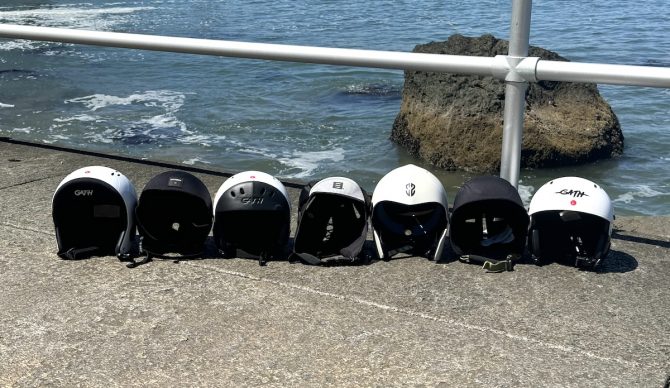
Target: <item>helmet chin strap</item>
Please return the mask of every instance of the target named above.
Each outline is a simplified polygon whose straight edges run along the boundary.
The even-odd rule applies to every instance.
[[[602,256],[601,252],[598,251],[594,252],[594,257],[589,257],[588,253],[584,247],[583,239],[579,236],[570,236],[570,240],[573,242],[575,249],[575,267],[580,267],[580,264],[585,264],[586,266],[595,267],[600,263]]]
[[[61,256],[70,260],[76,260],[83,257],[87,257],[91,253],[99,250],[99,247],[95,246],[83,248],[71,248],[66,251]]]
[[[415,214],[412,214],[412,217],[415,221],[425,236],[426,235],[428,234],[423,226],[423,225],[418,219]]]

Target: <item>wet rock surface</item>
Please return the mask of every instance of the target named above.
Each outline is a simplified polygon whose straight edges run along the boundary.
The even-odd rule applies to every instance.
[[[415,71],[406,71],[401,107],[392,129],[391,139],[405,148],[412,154],[441,168],[453,170],[494,171],[500,168],[505,82],[489,77]],[[550,167],[577,164],[620,155],[624,148],[623,136],[618,119],[609,105],[600,95],[595,84],[586,84],[542,81],[530,84],[526,97],[525,125],[523,138],[522,167]],[[421,53],[485,56],[506,55],[509,43],[489,35],[473,38],[455,35],[446,41],[417,45],[413,51]],[[568,61],[556,53],[540,48],[530,46],[529,56],[558,61]]]

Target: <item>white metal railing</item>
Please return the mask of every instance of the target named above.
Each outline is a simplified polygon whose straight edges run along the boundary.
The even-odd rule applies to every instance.
[[[509,51],[507,56],[485,57],[366,50],[271,44],[122,33],[4,24],[0,24],[0,38],[22,39],[182,53],[334,65],[412,70],[490,76],[506,81],[506,89],[501,166],[500,175],[517,187],[519,178],[525,101],[525,93],[529,82],[546,81],[580,82],[606,84],[670,88],[670,68],[555,61],[551,61],[528,57],[529,37],[532,0],[513,0]]]
[[[521,61],[507,60],[508,56],[489,57],[464,56],[318,47],[244,42],[137,34],[4,24],[0,24],[0,38],[22,39],[171,52],[231,57],[350,66],[429,71],[491,76],[504,80],[511,71],[518,72],[527,81],[565,81],[670,88],[670,68],[641,66],[594,64],[587,63],[538,60]]]

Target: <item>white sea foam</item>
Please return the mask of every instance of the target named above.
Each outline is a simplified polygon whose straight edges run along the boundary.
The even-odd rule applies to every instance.
[[[47,144],[51,144],[55,143],[59,141],[64,142],[70,140],[70,136],[60,135],[51,135],[46,139],[42,139],[42,142]]]
[[[34,129],[30,127],[27,127],[23,128],[14,128],[10,131],[12,132],[30,134],[33,130]]]
[[[666,196],[670,195],[670,193],[664,192],[659,191],[654,189],[647,185],[638,185],[633,187],[633,190],[620,195],[612,202],[618,202],[628,204],[638,199],[645,198],[649,198],[662,196]]]
[[[71,117],[61,118],[56,118],[53,120],[54,122],[63,123],[71,122],[75,121],[84,122],[98,122],[103,121],[100,117],[91,115],[83,114],[79,115],[76,115]]]
[[[105,30],[125,20],[116,16],[127,15],[135,12],[154,9],[153,7],[120,7],[98,8],[81,8],[64,6],[62,7],[49,7],[34,9],[14,10],[4,11],[0,8],[0,21],[13,24],[24,24],[28,23],[35,24],[42,26],[63,27],[82,29],[90,29]]]
[[[520,182],[518,186],[518,191],[523,202],[524,206],[528,207],[530,203],[530,201],[535,190],[534,186],[530,186],[522,185]]]
[[[191,135],[185,123],[177,118],[176,114],[183,105],[186,97],[183,93],[167,90],[151,90],[126,96],[120,96],[97,94],[66,100],[65,103],[81,104],[92,112],[99,112],[99,116],[91,114],[87,117],[95,117],[99,121],[104,121],[104,113],[107,108],[125,106],[129,109],[138,110],[134,113],[140,117],[135,123],[134,127],[147,129],[141,134],[155,138],[161,138],[160,131],[177,129],[179,132]],[[155,115],[156,110],[163,112]],[[158,133],[149,133],[152,131],[158,131]],[[84,119],[87,115],[80,115]]]
[[[307,152],[299,151],[294,151],[290,157],[282,157],[277,160],[290,167],[299,169],[302,171],[289,175],[293,178],[305,178],[311,176],[314,171],[326,161],[337,162],[344,160],[344,149],[340,147],[328,150]]]
[[[14,40],[12,41],[5,41],[0,44],[0,51],[24,51],[29,50],[37,46],[34,41],[22,40]]]
[[[0,103],[0,108],[14,108],[15,106],[11,104],[8,104]]]
[[[193,165],[196,163],[212,164],[209,162],[204,160],[197,157],[195,157],[187,160],[185,160],[181,163],[188,165]]]
[[[191,135],[180,137],[177,141],[183,144],[198,144],[206,147],[210,147],[213,143],[217,143],[222,140],[226,140],[226,136],[212,136],[204,134],[189,134]]]
[[[89,8],[66,6],[57,6],[34,9],[4,10],[0,6],[0,22],[10,24],[33,25],[52,27],[61,27],[92,30],[109,30],[119,24],[126,22],[129,15],[137,12],[154,9],[154,7],[123,7]],[[0,51],[23,50],[28,50],[53,44],[49,43],[19,40],[0,42]]]
[[[96,111],[103,108],[111,106],[119,106],[137,104],[141,104],[147,107],[162,107],[171,112],[178,110],[183,104],[186,96],[182,93],[169,90],[150,90],[142,93],[137,93],[124,97],[101,94],[97,94],[65,100],[65,103],[81,103],[92,111]]]

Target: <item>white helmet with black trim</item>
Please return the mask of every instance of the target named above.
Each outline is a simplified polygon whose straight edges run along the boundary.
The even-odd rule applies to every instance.
[[[220,187],[216,194],[214,204],[214,226],[213,231],[215,243],[220,251],[226,256],[233,256],[258,259],[262,265],[267,260],[279,257],[284,253],[290,232],[290,202],[285,186],[276,178],[266,173],[258,171],[246,171],[234,175],[227,179]]]
[[[370,200],[364,189],[351,179],[343,177],[330,177],[317,181],[313,181],[303,187],[300,194],[297,227],[294,239],[294,256],[308,264],[322,264],[328,262],[336,262],[341,259],[351,262],[358,260],[366,239],[368,230],[368,219],[370,211]]]
[[[595,267],[605,258],[609,250],[614,217],[613,206],[609,196],[598,184],[580,177],[561,177],[553,180],[543,185],[532,197],[529,209],[530,219],[528,246],[534,260],[539,264],[552,260],[563,260],[568,259],[577,266],[581,265]]]
[[[426,255],[431,259],[440,260],[446,238],[448,219],[448,203],[447,194],[441,182],[430,172],[414,165],[409,164],[390,171],[379,181],[373,192],[371,221],[377,252],[380,258],[387,259],[398,253],[405,252],[420,255]]]
[[[52,200],[52,214],[58,247],[58,255],[64,259],[79,259],[92,256],[115,255],[125,260],[130,254],[136,231],[134,219],[134,211],[137,204],[137,195],[134,187],[127,177],[114,169],[102,166],[90,166],[78,169],[66,176],[57,187]]]

